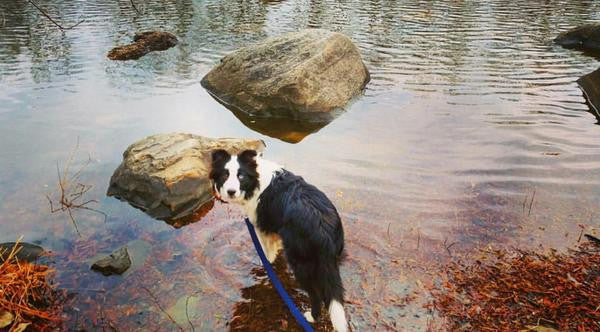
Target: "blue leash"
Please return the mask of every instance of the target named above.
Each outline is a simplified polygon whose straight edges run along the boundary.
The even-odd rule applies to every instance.
[[[312,327],[301,312],[298,309],[283,287],[276,275],[272,267],[268,261],[257,237],[254,227],[247,217],[245,221],[256,250],[260,258],[269,278],[273,284],[282,299],[298,323],[303,329],[306,332],[312,332],[314,331]]]

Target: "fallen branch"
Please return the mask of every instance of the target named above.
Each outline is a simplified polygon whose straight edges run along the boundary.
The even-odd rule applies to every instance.
[[[85,18],[74,25],[66,28],[57,22],[41,8],[34,2],[32,0],[28,0],[28,2],[34,6],[39,12],[47,18],[62,31],[69,30],[74,28],[79,25],[85,21]]]

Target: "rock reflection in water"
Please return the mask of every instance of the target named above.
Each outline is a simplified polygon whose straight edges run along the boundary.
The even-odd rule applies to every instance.
[[[228,107],[235,116],[247,127],[257,132],[270,137],[276,138],[289,143],[298,143],[303,140],[306,136],[317,132],[328,124],[337,116],[333,115],[321,115],[317,118],[307,119],[297,119],[281,117],[264,117],[252,116],[247,113],[233,107]]]
[[[169,218],[162,220],[175,228],[180,228],[187,225],[197,222],[201,220],[211,211],[214,206],[214,200],[210,200],[205,203],[195,210],[193,214],[185,217],[174,219]]]

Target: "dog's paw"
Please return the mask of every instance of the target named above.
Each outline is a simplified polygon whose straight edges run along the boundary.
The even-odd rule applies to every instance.
[[[315,321],[312,315],[311,311],[306,311],[304,314],[304,316],[309,323],[314,323]]]

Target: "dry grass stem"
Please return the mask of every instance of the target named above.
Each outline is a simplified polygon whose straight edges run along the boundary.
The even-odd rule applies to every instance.
[[[25,262],[20,262],[16,256],[19,250],[20,238],[0,265],[0,311],[8,311],[14,315],[14,320],[11,329],[16,329],[20,326],[26,326],[33,322],[32,330],[38,330],[47,328],[53,326],[60,321],[60,314],[62,307],[58,299],[56,290],[47,282],[49,276],[53,271],[46,266]]]

